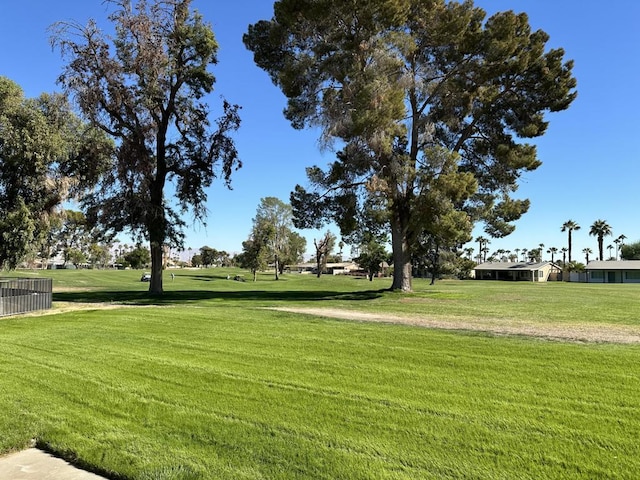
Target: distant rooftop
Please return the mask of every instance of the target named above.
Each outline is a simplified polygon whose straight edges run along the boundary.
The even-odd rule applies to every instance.
[[[586,270],[640,270],[640,260],[629,260],[625,261],[590,261],[586,267]]]
[[[490,270],[494,271],[499,270],[503,271],[524,270],[537,270],[549,265],[560,267],[554,263],[547,261],[542,262],[487,262],[480,264],[475,267],[475,270]]]

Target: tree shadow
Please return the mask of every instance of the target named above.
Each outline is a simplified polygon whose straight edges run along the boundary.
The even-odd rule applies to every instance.
[[[161,295],[153,295],[146,291],[123,291],[105,290],[101,291],[53,292],[53,302],[90,303],[111,303],[135,305],[170,305],[191,303],[210,300],[222,300],[230,302],[289,302],[334,300],[349,301],[365,301],[380,298],[387,289],[353,292],[323,291],[269,291],[261,290],[227,291],[187,290],[166,291]]]

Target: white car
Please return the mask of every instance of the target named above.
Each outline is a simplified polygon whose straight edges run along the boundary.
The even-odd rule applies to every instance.
[[[149,273],[144,273],[141,278],[140,281],[143,282],[150,282],[151,278],[151,274]]]

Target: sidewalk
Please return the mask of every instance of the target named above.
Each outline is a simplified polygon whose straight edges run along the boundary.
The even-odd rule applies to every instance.
[[[94,474],[74,467],[67,462],[35,448],[31,448],[26,450],[14,453],[4,456],[0,456],[0,480],[106,480],[102,477]]]

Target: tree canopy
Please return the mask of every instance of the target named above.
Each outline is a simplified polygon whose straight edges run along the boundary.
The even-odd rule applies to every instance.
[[[628,244],[623,245],[620,249],[620,255],[622,260],[640,260],[640,241],[636,241]]]
[[[362,206],[373,198],[381,199],[382,218],[391,234],[394,265],[393,289],[411,290],[411,257],[425,231],[440,221],[440,208],[450,217],[456,212],[470,224],[483,220],[487,234],[498,238],[513,231],[512,223],[527,211],[530,202],[513,198],[520,175],[541,165],[534,146],[521,140],[543,135],[548,125],[544,113],[566,110],[576,96],[571,60],[565,62],[563,49],[544,50],[549,35],[540,30],[532,32],[525,13],[503,12],[486,19],[485,12],[470,1],[420,0],[371,0],[363,3],[344,0],[281,0],[275,3],[273,18],[251,25],[243,38],[258,66],[265,70],[288,98],[285,114],[295,128],[320,127],[324,142],[340,145],[336,161],[324,169],[316,166],[308,169],[311,192],[298,185],[290,198],[298,226],[316,227],[328,218],[338,223],[344,236],[360,227]],[[456,241],[465,241],[467,226]]]
[[[30,250],[40,248],[57,216],[61,203],[92,185],[108,163],[113,144],[98,131],[80,120],[73,112],[65,97],[59,94],[43,94],[35,99],[25,98],[22,89],[14,82],[5,77],[0,77],[0,267],[14,268]]]
[[[254,224],[252,230],[248,239],[242,243],[243,251],[237,257],[238,264],[242,268],[248,269],[252,272],[254,283],[257,279],[257,272],[266,269],[270,260],[272,259],[272,252],[269,245],[269,241],[273,236],[273,226],[268,224],[258,225]]]
[[[373,281],[374,276],[383,270],[384,263],[388,262],[390,258],[389,254],[385,248],[386,238],[379,239],[372,235],[369,235],[367,239],[359,246],[359,255],[353,259],[361,269],[365,270],[370,281]]]
[[[85,26],[69,23],[58,23],[54,29],[53,44],[58,46],[68,63],[59,79],[66,92],[74,97],[79,107],[91,122],[117,141],[115,163],[102,177],[98,188],[84,196],[83,203],[89,220],[103,225],[112,233],[126,230],[149,240],[152,262],[150,293],[162,293],[163,246],[182,246],[184,222],[181,215],[191,210],[196,221],[205,222],[207,189],[217,177],[229,186],[233,170],[241,165],[231,134],[239,125],[238,107],[223,100],[223,114],[212,126],[206,96],[212,92],[215,79],[209,68],[217,63],[218,46],[211,27],[191,6],[191,0],[140,0],[133,5],[129,0],[106,0],[117,8],[109,17],[115,26],[115,37],[109,37],[92,21]],[[165,185],[173,182],[175,196],[171,199],[165,197]]]
[[[599,258],[600,262],[604,260],[604,236],[612,235],[612,231],[610,225],[604,220],[598,219],[592,224],[590,228],[589,235],[594,236],[597,238]]]
[[[306,239],[293,230],[292,209],[290,205],[275,197],[266,197],[261,199],[260,204],[257,209],[254,220],[254,229],[270,232],[266,238],[267,246],[271,258],[274,262],[276,281],[286,266],[301,261],[306,247]]]

